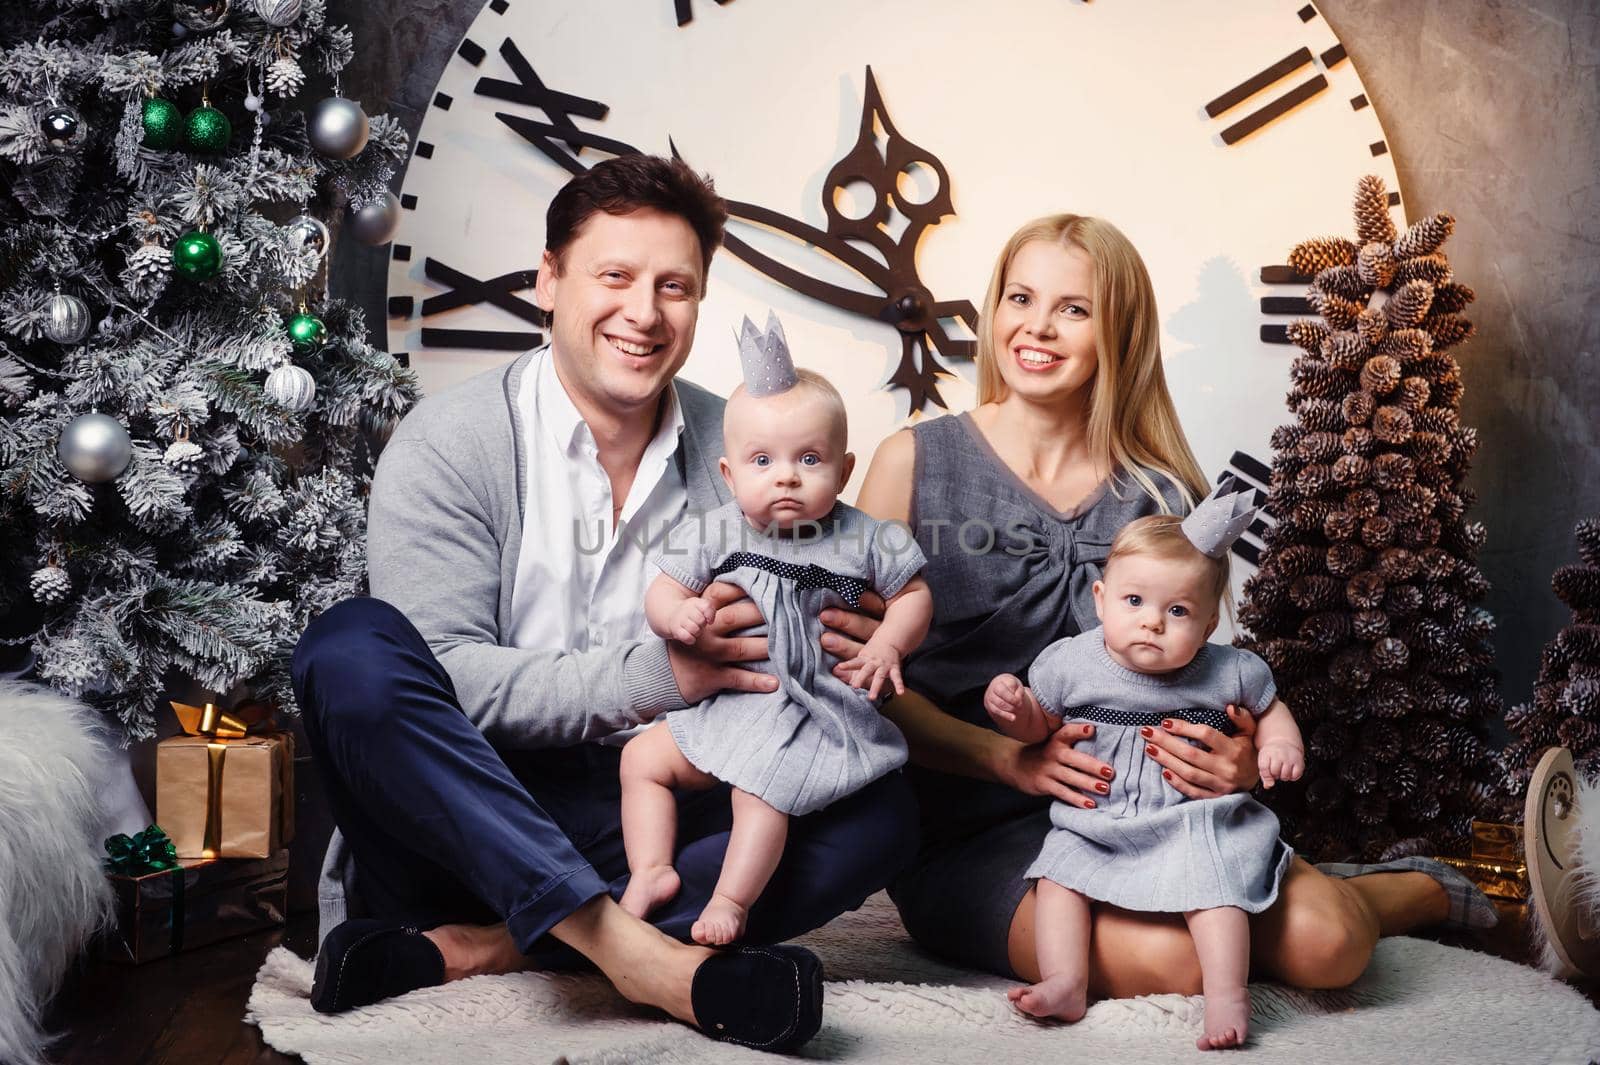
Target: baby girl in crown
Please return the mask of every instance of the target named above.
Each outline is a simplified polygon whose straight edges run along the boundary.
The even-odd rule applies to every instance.
[[[1069,722],[1095,724],[1087,752],[1117,769],[1112,791],[1095,808],[1083,809],[1058,801],[1051,806],[1052,828],[1026,877],[1036,880],[1036,947],[1042,980],[1007,994],[1024,1012],[1076,1022],[1086,1011],[1091,899],[1138,911],[1183,912],[1202,966],[1205,1015],[1200,1050],[1242,1046],[1248,1032],[1249,915],[1270,907],[1292,857],[1273,814],[1245,793],[1192,801],[1170,785],[1147,740],[1164,721],[1179,718],[1233,732],[1224,708],[1234,704],[1256,715],[1259,766],[1264,784],[1298,779],[1304,768],[1303,740],[1289,709],[1279,698],[1268,664],[1251,652],[1206,642],[1219,621],[1219,603],[1228,588],[1228,550],[1256,512],[1232,483],[1214,491],[1186,518],[1156,514],[1131,522],[1116,536],[1093,594],[1102,627],[1048,645],[1030,666],[1028,685],[1008,673],[991,681],[984,705],[1003,733],[1025,743],[1039,742]]]
[[[681,888],[673,862],[677,815],[673,789],[708,789],[723,781],[731,785],[733,825],[719,881],[690,934],[701,944],[724,945],[743,935],[749,910],[766,886],[782,855],[790,818],[822,809],[905,764],[905,739],[875,706],[880,691],[904,692],[899,663],[925,638],[933,603],[920,571],[926,560],[906,528],[882,523],[837,500],[855,465],[847,446],[846,412],[838,392],[822,376],[794,368],[779,321],[771,315],[764,335],[746,318],[739,341],[745,381],[725,405],[722,472],[736,499],[705,515],[689,515],[673,529],[657,562],[661,571],[646,594],[645,611],[652,630],[662,637],[692,644],[715,614],[702,592],[714,580],[743,587],[767,620],[768,660],[753,665],[778,675],[776,692],[726,692],[666,716],[665,725],[649,728],[626,744],[621,760],[622,823],[630,880],[620,905],[641,918]],[[831,606],[857,606],[868,588],[887,602],[882,623],[857,657],[849,661],[851,685],[836,678],[819,645],[821,610]]]

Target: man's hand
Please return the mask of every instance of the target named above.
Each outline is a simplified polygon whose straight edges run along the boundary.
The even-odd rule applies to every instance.
[[[821,612],[820,619],[825,628],[820,640],[823,649],[838,659],[832,670],[835,677],[850,685],[856,669],[847,667],[847,663],[857,658],[880,626],[886,605],[881,597],[869,590],[862,593],[859,609],[853,610],[832,606]]]
[[[869,640],[858,655],[840,665],[839,669],[851,671],[849,683],[855,688],[867,688],[869,699],[876,700],[886,680],[891,681],[896,695],[904,694],[905,689],[901,672],[901,657],[898,649],[884,641]]]
[[[1304,751],[1297,745],[1285,740],[1276,740],[1265,743],[1261,748],[1258,761],[1262,784],[1269,789],[1278,781],[1291,782],[1300,778],[1304,770]]]
[[[729,663],[765,660],[769,651],[766,636],[730,636],[761,624],[764,620],[759,609],[740,587],[724,582],[712,582],[700,596],[715,610],[713,620],[704,626],[692,644],[667,641],[668,656],[680,695],[686,703],[695,704],[722,690],[769,692],[777,690],[778,680],[772,675],[739,668]]]
[[[682,601],[673,613],[669,626],[672,637],[684,644],[694,644],[704,629],[715,620],[716,610],[705,597],[691,597]]]

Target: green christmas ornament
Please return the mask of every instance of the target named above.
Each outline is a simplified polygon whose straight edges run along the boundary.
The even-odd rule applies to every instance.
[[[320,349],[326,340],[327,332],[325,324],[318,318],[305,311],[301,311],[290,318],[287,326],[293,350],[298,355],[309,355]]]
[[[192,281],[202,281],[211,279],[219,273],[223,265],[223,254],[219,242],[205,231],[193,230],[182,235],[172,248],[172,265],[175,272]]]
[[[143,145],[152,149],[165,150],[177,147],[182,139],[184,127],[183,117],[177,106],[171,102],[157,97],[150,97],[143,102],[142,121],[144,134]]]
[[[206,104],[190,112],[184,124],[184,140],[187,147],[195,152],[215,153],[223,151],[232,139],[231,123],[222,112]]]

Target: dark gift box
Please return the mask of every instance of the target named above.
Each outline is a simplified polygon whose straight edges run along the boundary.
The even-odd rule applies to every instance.
[[[111,875],[110,880],[115,894],[118,928],[105,939],[105,955],[112,961],[139,964],[232,937],[285,924],[289,852],[285,848],[267,859],[201,859],[180,861],[178,868],[134,876]]]

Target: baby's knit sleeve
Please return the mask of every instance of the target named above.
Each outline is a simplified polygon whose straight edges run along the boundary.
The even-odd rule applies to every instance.
[[[926,565],[927,559],[911,532],[902,522],[874,522],[871,527],[871,542],[868,548],[868,560],[870,568],[869,582],[875,591],[886,600],[899,593],[910,580]]]
[[[1240,705],[1258,717],[1269,708],[1277,697],[1277,686],[1269,665],[1263,659],[1251,652],[1236,649],[1239,674]]]
[[[1076,648],[1073,637],[1067,637],[1050,644],[1038,655],[1029,669],[1027,680],[1028,686],[1045,711],[1055,717],[1065,717],[1075,704],[1073,697],[1073,679],[1080,671],[1074,664]]]
[[[709,514],[692,512],[685,515],[668,534],[655,561],[660,570],[697,594],[701,593],[710,582],[712,569],[711,548],[708,542],[708,525],[713,519]]]

